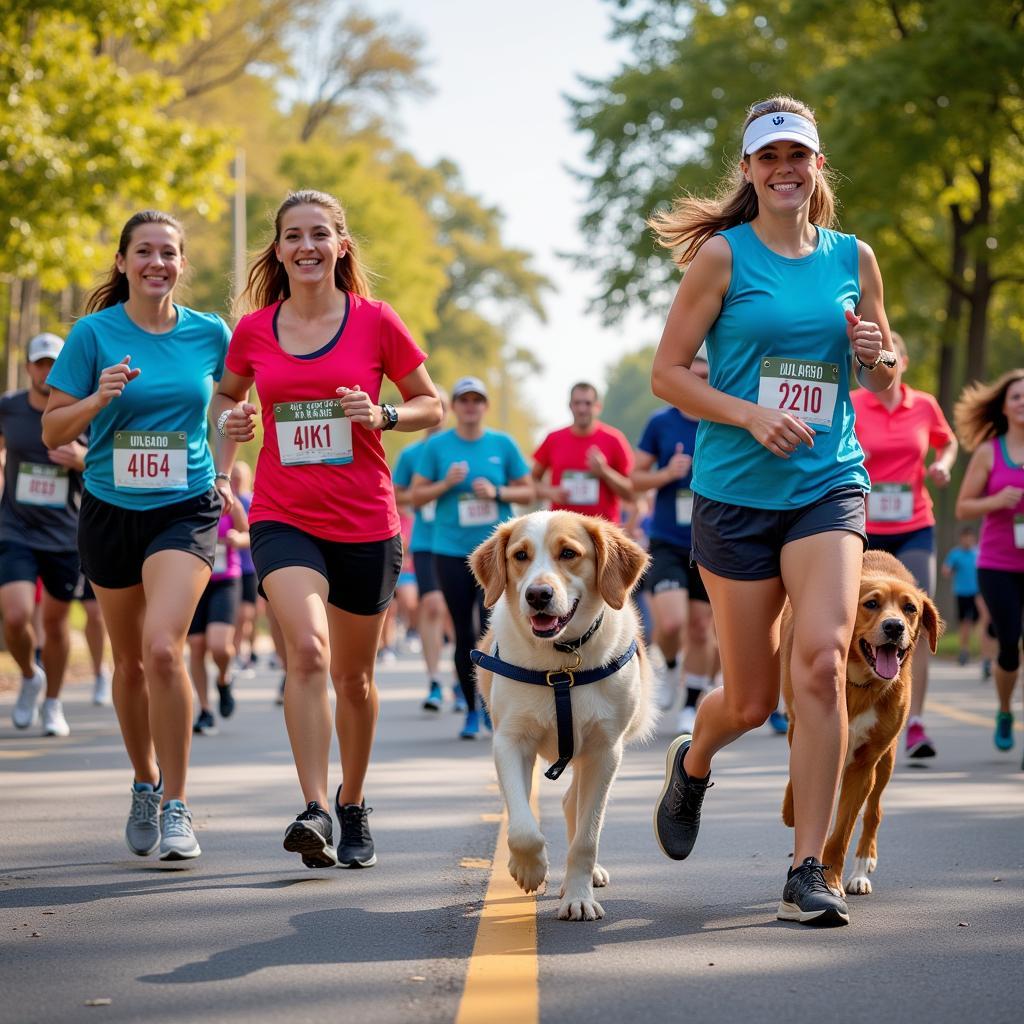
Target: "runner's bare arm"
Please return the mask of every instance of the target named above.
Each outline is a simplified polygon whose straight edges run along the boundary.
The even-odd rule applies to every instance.
[[[1002,508],[1013,508],[1021,500],[1020,488],[1004,488],[995,494],[985,495],[985,488],[993,467],[992,448],[987,442],[976,449],[971,458],[960,487],[955,509],[957,519],[975,519]]]
[[[75,440],[84,433],[91,422],[100,411],[121,395],[125,387],[142,372],[139,368],[130,367],[130,355],[120,362],[101,371],[96,392],[79,399],[52,386],[42,421],[42,442],[49,448],[56,448]]]
[[[438,425],[443,415],[442,405],[424,364],[420,364],[416,369],[395,383],[403,399],[403,403],[396,407],[398,418],[393,430],[412,432]],[[371,402],[369,395],[357,385],[351,387],[343,385],[337,389],[345,416],[353,422],[369,430],[382,430],[385,424],[385,418],[382,406]]]
[[[548,467],[535,460],[531,472],[531,478],[534,483],[536,496],[543,501],[565,504],[569,496],[566,488],[560,485],[554,485],[549,482],[548,475]]]
[[[496,497],[501,501],[517,504],[531,504],[536,498],[536,490],[533,479],[529,473],[518,478],[513,479],[496,489]]]
[[[848,332],[857,370],[857,379],[863,387],[876,393],[888,389],[893,383],[896,373],[896,363],[890,366],[878,361],[880,353],[895,357],[883,300],[884,292],[881,274],[874,253],[866,243],[858,240],[858,250],[861,296],[856,308],[857,323],[848,323]],[[871,370],[859,364],[875,365]]]
[[[692,464],[692,457],[682,452],[682,445],[677,445],[676,453],[665,466],[659,469],[655,467],[655,454],[640,450],[635,450],[635,463],[631,478],[634,488],[638,494],[651,490],[656,490],[686,476]]]
[[[801,421],[781,411],[765,408],[717,390],[689,369],[695,355],[718,316],[731,278],[732,256],[728,242],[720,236],[714,236],[701,247],[685,274],[674,299],[652,367],[652,392],[692,417],[735,426],[748,430],[757,441],[781,458],[787,458],[797,444],[803,443],[813,447],[813,432]]]
[[[462,472],[458,480],[451,478],[459,474],[453,474],[454,464],[444,478],[438,481],[434,481],[418,473],[414,474],[410,490],[411,503],[417,508],[421,507],[439,498],[464,478],[466,473]]]

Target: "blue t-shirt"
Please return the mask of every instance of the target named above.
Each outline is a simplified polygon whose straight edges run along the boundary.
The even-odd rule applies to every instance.
[[[409,548],[413,552],[431,552],[433,540],[433,516],[436,510],[436,503],[415,509],[414,521]],[[428,438],[412,443],[402,450],[393,472],[392,477],[395,485],[406,488],[410,487],[414,473],[419,472],[418,465]],[[424,517],[424,509],[428,509],[427,518]]]
[[[650,538],[689,549],[691,545],[690,513],[692,508],[691,472],[682,478],[671,482],[658,489],[653,514],[647,534]],[[667,465],[676,452],[676,445],[681,443],[683,454],[694,456],[695,442],[699,421],[685,417],[676,407],[669,407],[652,415],[645,427],[638,445],[639,450],[654,456],[656,468],[660,469]]]
[[[131,355],[131,367],[143,371],[117,397],[92,420],[84,476],[85,487],[95,498],[126,509],[147,510],[183,501],[205,493],[213,483],[214,465],[207,438],[207,411],[215,382],[222,377],[230,333],[221,317],[175,305],[179,320],[171,331],[154,335],[134,324],[120,303],[84,317],[75,323],[46,381],[52,386],[80,400],[97,390],[101,371]],[[115,432],[132,444],[133,431],[183,435],[187,469],[185,486],[154,488],[115,486],[114,471]],[[163,458],[162,449],[153,448],[156,454]]]
[[[870,491],[863,453],[854,431],[854,411],[850,396],[850,345],[846,328],[845,309],[853,310],[860,296],[857,238],[819,227],[816,251],[798,259],[781,256],[762,243],[749,222],[721,232],[732,250],[731,278],[722,307],[706,338],[712,388],[757,404],[762,385],[777,384],[777,401],[784,402],[786,411],[813,414],[820,419],[828,407],[832,409],[831,426],[809,425],[816,437],[813,449],[801,443],[787,460],[774,455],[743,428],[704,420],[699,425],[692,490],[707,498],[734,505],[773,510],[801,509],[842,486]],[[793,366],[802,359],[828,365],[816,368]],[[820,383],[807,375],[811,368],[821,373]],[[787,377],[794,383],[783,386],[777,382]]]
[[[416,472],[434,483],[443,479],[452,463],[467,462],[470,469],[465,479],[438,498],[434,526],[433,549],[434,554],[462,557],[469,554],[490,535],[496,525],[511,516],[511,506],[506,502],[481,503],[473,501],[472,481],[480,476],[499,487],[529,474],[529,468],[512,438],[503,433],[488,430],[478,439],[470,441],[459,436],[454,428],[435,435],[425,442]]]
[[[977,560],[978,550],[976,546],[967,549],[957,546],[950,550],[945,560],[945,564],[953,571],[953,587],[954,595],[960,597],[973,597],[978,593]]]

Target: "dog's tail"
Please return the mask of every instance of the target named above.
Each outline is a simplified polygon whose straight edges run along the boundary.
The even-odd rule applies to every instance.
[[[659,712],[654,699],[654,681],[652,665],[645,645],[642,639],[638,639],[637,657],[639,669],[640,700],[633,718],[626,730],[624,739],[628,742],[646,743],[654,736],[660,712]]]

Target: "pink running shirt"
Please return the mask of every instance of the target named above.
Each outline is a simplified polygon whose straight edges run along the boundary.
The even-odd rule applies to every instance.
[[[1014,539],[1024,539],[1019,536],[1024,528],[1024,498],[1012,509],[1001,509],[988,513],[983,517],[979,539],[978,568],[1015,572],[1024,572],[1024,545],[1018,547]],[[985,488],[985,496],[990,496],[997,493],[1007,486],[1024,488],[1024,467],[1009,461],[1003,436],[991,439],[993,464]]]

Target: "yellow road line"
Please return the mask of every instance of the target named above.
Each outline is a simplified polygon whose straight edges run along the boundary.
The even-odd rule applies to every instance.
[[[539,1019],[539,1006],[536,913],[536,894],[525,895],[508,874],[507,813],[502,813],[488,888],[468,969],[465,986],[455,1024],[535,1024]],[[539,821],[538,787],[539,772],[535,763],[530,805]]]
[[[968,724],[992,727],[994,722],[994,716],[986,717],[973,712],[963,710],[944,703],[928,700],[926,706],[929,711],[934,711],[949,718]],[[1024,726],[1020,721],[1014,723],[1014,728],[1018,731],[1024,731]]]

